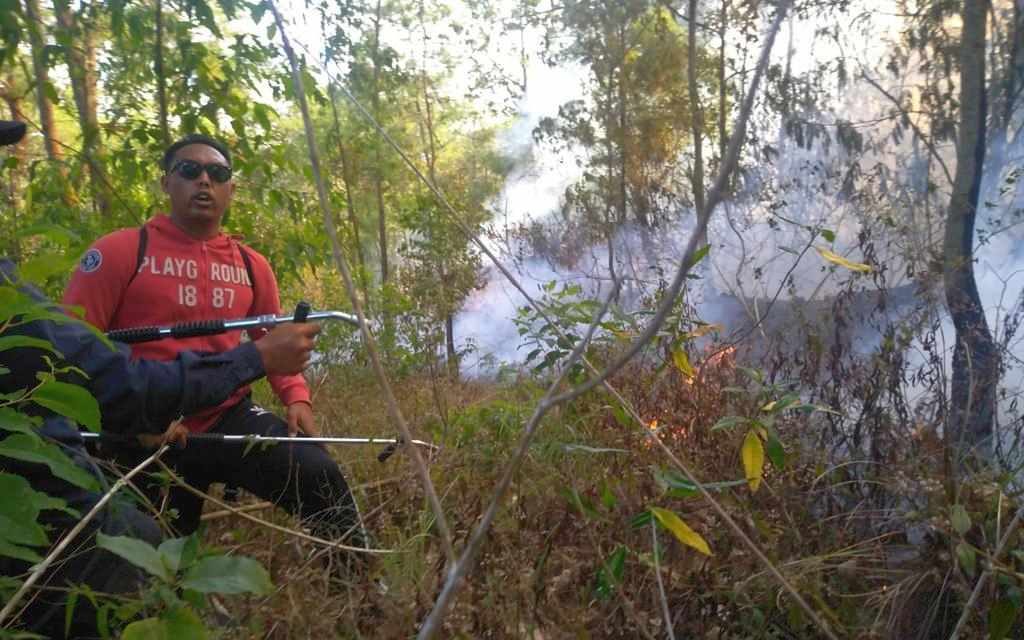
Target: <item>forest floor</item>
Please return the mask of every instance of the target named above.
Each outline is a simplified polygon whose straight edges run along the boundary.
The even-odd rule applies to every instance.
[[[443,638],[816,638],[822,635],[759,560],[741,544],[710,505],[694,493],[644,429],[621,426],[605,396],[596,393],[546,418],[492,527],[478,563],[445,620]],[[688,462],[702,482],[734,481],[713,495],[840,638],[947,638],[969,589],[969,573],[951,561],[958,537],[950,523],[945,487],[938,483],[927,437],[911,438],[888,453],[893,465],[857,477],[844,465],[828,466],[825,453],[811,445],[809,418],[796,416],[774,425],[786,449],[783,468],[770,465],[757,493],[746,486],[740,455],[744,432],[710,429],[728,411],[738,409],[729,387],[741,383],[733,362],[723,362],[689,381],[673,368],[627,370],[614,381],[675,454]],[[370,560],[362,574],[346,576],[316,545],[223,513],[207,522],[206,541],[258,558],[270,570],[276,589],[271,596],[219,598],[215,624],[227,638],[410,638],[427,615],[445,579],[444,559],[430,512],[411,462],[401,453],[380,464],[377,447],[361,446],[333,449],[355,491],[375,547],[392,551]],[[458,550],[475,526],[542,390],[527,378],[505,384],[408,378],[400,381],[400,403],[417,436],[441,446],[428,460]],[[327,435],[394,436],[374,382],[366,377],[329,374],[315,388],[315,405]],[[959,500],[976,519],[983,539],[994,509],[1008,521],[1013,509],[994,482],[962,487]],[[699,554],[645,517],[652,506],[673,511],[709,543],[713,556]],[[252,512],[287,527],[296,523],[279,509]],[[670,613],[674,636],[668,633],[664,604]],[[256,502],[247,495],[237,506]],[[222,509],[207,503],[207,514]]]

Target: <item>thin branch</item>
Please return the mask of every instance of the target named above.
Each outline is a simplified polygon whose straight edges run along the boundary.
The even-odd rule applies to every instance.
[[[374,549],[363,547],[357,547],[326,539],[282,526],[257,517],[246,512],[251,509],[247,506],[239,507],[234,507],[219,499],[190,485],[173,470],[161,461],[157,461],[163,471],[181,487],[196,496],[209,501],[226,511],[266,528],[303,540],[327,547],[354,553],[364,553],[374,555],[383,555],[395,553],[392,549]],[[263,506],[263,502],[256,505]]]
[[[885,90],[881,85],[868,75],[867,71],[862,71],[862,77],[878,91],[893,103],[896,108],[905,116],[907,121],[917,136],[924,142],[933,158],[937,161],[951,186],[953,183],[953,178],[944,160],[938,153],[933,143],[919,128],[909,116],[897,98]]]
[[[136,466],[121,478],[116,481],[111,487],[79,522],[70,530],[41,563],[37,564],[28,578],[11,598],[0,612],[0,624],[3,624],[14,610],[16,606],[28,590],[41,578],[44,573],[56,559],[85,528],[90,521],[97,515],[119,490],[127,484],[131,479],[168,450],[168,446],[164,445],[154,453]]]
[[[438,631],[448,608],[462,584],[463,580],[475,563],[476,557],[491,525],[530,445],[543,417],[555,404],[551,400],[567,374],[578,362],[611,304],[616,299],[621,281],[616,281],[615,285],[602,306],[595,314],[583,338],[578,342],[539,403],[525,426],[518,447],[504,469],[491,500],[480,521],[473,531],[459,560],[451,568],[441,592],[417,636],[418,640],[428,640]]]
[[[670,640],[675,640],[673,623],[661,574],[659,547],[655,519],[651,517],[652,550],[654,565],[654,570],[659,592],[660,602],[665,619],[667,632]]]
[[[268,4],[272,11],[290,64],[293,83],[303,120],[311,166],[317,189],[319,204],[331,243],[334,260],[342,276],[346,290],[358,318],[361,335],[374,371],[385,397],[386,407],[391,418],[398,426],[403,439],[408,443],[415,439],[402,413],[378,354],[376,342],[371,332],[346,260],[341,250],[325,184],[321,173],[319,155],[297,59],[289,41],[283,20],[274,1],[270,0]],[[443,548],[449,564],[455,561],[456,557],[448,524],[425,462],[416,447],[406,445],[405,449],[411,456],[435,517]]]

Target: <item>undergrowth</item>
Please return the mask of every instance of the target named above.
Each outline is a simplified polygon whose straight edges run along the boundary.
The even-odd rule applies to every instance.
[[[958,484],[946,475],[932,431],[888,441],[883,463],[850,459],[840,464],[814,437],[834,416],[818,412],[783,412],[774,424],[784,458],[767,463],[759,491],[751,492],[741,463],[742,431],[712,428],[731,414],[757,411],[749,376],[736,366],[735,355],[711,357],[694,354],[695,378],[670,367],[632,366],[613,381],[649,423],[646,429],[626,426],[607,395],[596,394],[548,416],[488,537],[481,560],[445,621],[444,638],[665,638],[670,624],[675,638],[814,638],[820,634],[764,567],[734,536],[651,441],[657,436],[690,465],[742,527],[841,638],[948,638],[971,588],[1017,507],[1008,478],[980,476]],[[346,576],[330,569],[327,554],[313,545],[229,516],[207,522],[207,539],[257,558],[269,568],[276,588],[271,596],[218,601],[216,624],[226,638],[401,638],[414,636],[444,583],[444,558],[423,493],[410,465],[399,454],[381,465],[375,448],[366,446],[334,449],[356,493],[375,547],[392,551],[369,562],[363,574]],[[441,446],[430,458],[430,468],[458,548],[466,542],[541,390],[529,377],[504,384],[418,377],[402,379],[400,402],[417,435]],[[330,370],[317,383],[315,403],[325,433],[350,436],[393,435],[371,379]],[[997,574],[963,637],[982,637],[993,626],[992,610],[1012,621],[1019,607],[1020,554],[1014,550],[992,566]],[[650,507],[672,510],[709,543],[713,556],[701,555],[652,523]],[[671,620],[664,616],[655,571],[659,571]],[[290,525],[282,512],[268,509],[260,515]]]

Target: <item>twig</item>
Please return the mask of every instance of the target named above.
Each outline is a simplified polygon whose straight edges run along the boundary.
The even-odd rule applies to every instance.
[[[4,624],[7,619],[26,592],[41,578],[43,574],[56,559],[85,528],[88,523],[95,517],[112,498],[114,494],[127,484],[132,478],[150,464],[158,459],[168,449],[168,445],[164,445],[155,452],[114,483],[111,487],[79,522],[74,526],[54,548],[41,563],[37,564],[30,575],[15,594],[11,598],[0,612],[0,624]]]
[[[964,606],[962,614],[950,636],[950,640],[957,640],[971,613],[989,576],[993,572],[987,568],[979,578],[968,600]],[[1020,507],[1016,513],[1014,518],[1009,524],[989,562],[990,566],[999,560],[1012,535],[1016,530],[1024,516],[1024,507]]]
[[[233,509],[227,509],[203,514],[200,519],[202,521],[209,521],[231,516],[239,513],[264,510],[275,506],[272,502],[266,501],[260,501],[258,502],[240,506]]]
[[[319,203],[325,226],[331,241],[334,260],[342,276],[346,290],[358,318],[362,338],[374,371],[385,397],[386,407],[391,418],[398,426],[400,432],[406,443],[414,439],[410,429],[400,409],[377,351],[376,342],[371,332],[346,260],[343,256],[320,167],[319,154],[297,59],[289,41],[283,20],[275,2],[271,0],[267,3],[273,13],[290,65],[295,94],[302,114],[311,166],[317,189]],[[417,448],[406,446],[406,450],[411,456],[435,518],[443,549],[449,564],[455,562],[456,557],[452,541],[452,536],[439,499],[432,483],[426,464]]]
[[[868,75],[867,71],[862,71],[862,77],[878,91],[884,96],[892,102],[902,115],[906,116],[907,121],[915,133],[925,144],[933,158],[937,161],[945,176],[950,185],[954,183],[953,178],[944,160],[938,153],[932,141],[927,137],[923,133],[911,119],[906,111],[895,96],[886,91],[881,85]]]
[[[350,546],[336,541],[329,540],[288,528],[248,514],[240,507],[234,507],[219,499],[190,485],[162,461],[158,461],[163,471],[181,487],[199,497],[209,501],[227,511],[256,524],[284,534],[321,545],[355,553],[365,553],[375,555],[381,555],[395,553],[393,549],[374,549]]]
[[[673,621],[671,617],[666,594],[661,574],[659,554],[659,546],[655,521],[651,518],[652,547],[653,551],[654,570],[659,591],[660,603],[665,617],[667,633],[670,640],[675,640],[673,625]]]

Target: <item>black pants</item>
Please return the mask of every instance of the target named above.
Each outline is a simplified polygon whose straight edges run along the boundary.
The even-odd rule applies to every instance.
[[[33,590],[21,604],[32,601],[18,619],[28,630],[50,638],[64,638],[67,594],[64,590],[71,585],[85,585],[100,593],[125,594],[137,591],[146,583],[148,576],[127,561],[95,546],[95,535],[98,530],[108,535],[128,536],[143,540],[154,546],[161,542],[160,529],[152,519],[115,497],[87,526],[55,562],[36,586],[42,588],[38,593]],[[51,475],[46,467],[3,459],[4,469],[27,478],[34,489],[65,500],[68,506],[83,516],[99,501],[99,494],[83,490]],[[77,600],[67,638],[98,638],[96,611],[85,597]],[[43,510],[38,521],[47,528],[50,542],[54,543],[76,524],[79,518],[58,510]],[[0,561],[0,574],[24,577],[31,567],[27,563],[3,557]]]
[[[338,465],[322,447],[316,445],[283,443],[266,446],[246,443],[209,443],[203,442],[172,450],[167,460],[190,486],[205,492],[214,482],[242,488],[265,500],[272,501],[300,518],[318,536],[356,546],[365,546],[365,535],[354,499]],[[287,423],[276,415],[254,404],[248,398],[226,412],[210,431],[227,435],[254,435],[287,436]],[[173,524],[180,535],[190,534],[199,527],[203,499],[181,487],[171,486],[168,506],[178,511],[178,517]]]

